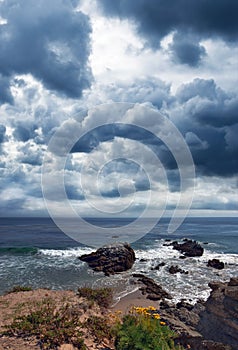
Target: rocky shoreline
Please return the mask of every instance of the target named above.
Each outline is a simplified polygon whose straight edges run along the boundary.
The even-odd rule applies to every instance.
[[[171,295],[158,283],[144,273],[131,273],[130,282],[137,291],[125,296],[117,304],[102,311],[89,303],[82,300],[83,310],[79,309],[83,318],[97,315],[104,317],[113,311],[120,310],[124,314],[128,313],[132,306],[147,307],[151,304],[160,315],[162,321],[178,334],[176,341],[186,349],[197,350],[237,350],[238,342],[238,277],[232,278],[226,282],[212,282],[208,285],[211,289],[210,295],[206,301],[199,301],[193,305],[184,300],[174,303]],[[127,243],[118,243],[100,248],[95,252],[79,257],[83,261],[87,262],[89,266],[96,272],[102,272],[108,276],[130,270],[136,259],[133,249]],[[27,292],[20,292],[0,297],[0,327],[4,326],[8,316],[11,317],[11,310],[18,307],[24,300],[26,306],[49,297],[61,304],[66,297],[72,305],[78,307],[78,296],[72,291],[35,290]],[[20,348],[24,350],[41,348],[37,345],[35,337],[29,339],[16,337],[11,338],[0,336],[0,349],[12,349]],[[175,242],[167,242],[166,245],[171,245],[175,249],[180,251],[185,259],[192,256],[197,257],[204,253],[197,241],[185,240],[181,243]],[[106,349],[94,342],[93,333],[89,338],[85,338],[86,344],[92,344],[86,349]],[[211,268],[222,269],[224,265],[221,261],[214,259],[207,262]],[[178,265],[171,265],[168,271],[173,274],[186,273]],[[76,348],[68,344],[58,349],[72,350]],[[166,264],[162,261],[153,268],[159,269]],[[112,343],[108,342],[108,350],[115,349]]]
[[[156,305],[162,317],[166,320],[167,324],[179,334],[177,341],[182,345],[189,344],[193,350],[236,350],[238,345],[238,278],[233,278],[228,282],[224,283],[222,282],[210,283],[211,292],[207,302],[197,302],[194,306],[182,300],[176,304],[171,302],[172,296],[152,279],[141,273],[132,274],[133,284],[137,285],[142,296],[149,300],[156,302]],[[135,255],[127,244],[120,243],[112,246],[106,246],[99,249],[94,253],[80,257],[81,260],[85,261],[96,271],[102,271],[108,275],[128,270],[133,264],[135,260]],[[180,258],[195,257],[200,257],[203,253],[203,248],[198,242],[186,239],[181,244],[176,241],[165,243],[184,254]],[[215,269],[220,269],[224,268],[224,263],[216,259],[207,261],[208,266]],[[183,273],[188,273],[178,267],[172,265],[169,269],[170,274]]]
[[[197,302],[194,306],[182,300],[176,304],[170,303],[171,296],[159,285],[149,278],[141,274],[134,274],[133,276],[138,284],[140,293],[145,296],[145,298],[153,301],[157,301],[156,305],[161,316],[166,322],[179,336],[177,342],[182,345],[190,345],[191,349],[198,350],[236,350],[238,343],[238,278],[231,278],[229,282],[224,283],[222,282],[210,283],[209,285],[212,290],[208,299],[206,302]]]

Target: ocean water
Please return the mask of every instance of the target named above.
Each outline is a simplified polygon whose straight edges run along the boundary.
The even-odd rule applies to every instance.
[[[238,218],[187,218],[175,233],[168,235],[167,230],[169,219],[163,219],[154,227],[152,231],[138,241],[132,244],[137,258],[132,270],[114,276],[106,277],[101,273],[94,273],[87,265],[78,259],[80,255],[92,252],[93,248],[84,246],[70,238],[60,231],[50,218],[0,218],[0,295],[16,285],[26,285],[35,288],[44,287],[54,289],[69,289],[76,290],[81,286],[110,286],[115,289],[116,299],[133,291],[136,287],[131,276],[132,273],[139,272],[153,278],[172,294],[174,302],[183,298],[191,302],[208,297],[210,290],[207,284],[212,280],[228,281],[231,276],[238,276]],[[179,258],[181,254],[169,246],[165,246],[168,239],[175,240],[181,240],[185,238],[193,239],[200,242],[204,248],[204,253],[202,257],[182,259]],[[114,227],[128,224],[132,220],[126,219],[90,219],[95,226]],[[208,259],[217,258],[225,262],[225,268],[221,270],[212,269],[206,266]],[[189,273],[172,275],[167,271],[171,265],[177,265]],[[158,271],[152,268],[161,262],[165,262],[165,266],[161,267]]]

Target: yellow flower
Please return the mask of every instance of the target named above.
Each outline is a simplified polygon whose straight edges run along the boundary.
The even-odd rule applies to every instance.
[[[166,323],[162,321],[161,320],[160,325],[166,325]]]
[[[155,311],[157,309],[155,307],[151,306],[149,306],[148,309],[152,311]]]
[[[156,319],[160,319],[160,315],[158,314],[153,314],[153,317]]]

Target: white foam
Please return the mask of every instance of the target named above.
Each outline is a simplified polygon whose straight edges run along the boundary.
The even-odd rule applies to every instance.
[[[238,266],[238,254],[224,254],[206,249],[201,257],[189,257],[185,259],[180,259],[181,253],[176,250],[174,250],[172,246],[164,246],[165,240],[155,242],[154,248],[146,250],[136,250],[136,255],[138,259],[133,268],[133,272],[141,272],[152,278],[171,294],[174,302],[184,299],[188,300],[190,303],[194,303],[199,299],[206,300],[210,293],[210,289],[208,283],[213,280],[222,281],[228,281],[233,276],[237,276]],[[218,259],[226,264],[224,270],[218,270],[207,266],[208,259]],[[182,274],[178,273],[173,275],[169,273],[168,269],[172,265],[177,265],[182,269],[189,272],[186,274]],[[153,270],[153,267],[162,262],[166,263],[165,266],[159,268],[159,270]]]
[[[78,257],[84,254],[88,254],[94,251],[92,248],[86,247],[79,247],[75,248],[70,248],[62,250],[58,249],[39,249],[38,254],[45,255],[43,256],[56,257],[69,258]]]

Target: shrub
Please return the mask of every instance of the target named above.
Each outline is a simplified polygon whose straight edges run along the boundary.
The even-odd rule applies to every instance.
[[[20,316],[16,316],[10,325],[6,326],[6,330],[3,334],[10,336],[17,336],[26,337],[34,335],[38,338],[42,349],[57,349],[62,343],[70,343],[77,347],[78,349],[85,350],[84,342],[81,337],[81,333],[79,329],[81,325],[79,318],[81,314],[76,310],[69,306],[69,304],[64,305],[57,309],[56,305],[52,299],[47,299],[42,301],[35,310],[26,315]]]
[[[93,289],[88,287],[80,287],[82,288],[78,288],[78,293],[77,293],[79,297],[83,297],[92,302],[96,302],[99,306],[105,308],[109,307],[112,302],[113,298],[113,292],[111,288],[106,288],[108,287],[102,288],[97,288]]]
[[[159,315],[154,308],[135,308],[131,310],[130,314],[124,316],[121,325],[119,325],[116,337],[115,344],[116,350],[180,350],[184,349],[179,346],[175,346],[174,342],[174,338],[176,338],[176,334],[167,326],[165,322],[160,320],[160,316]]]

